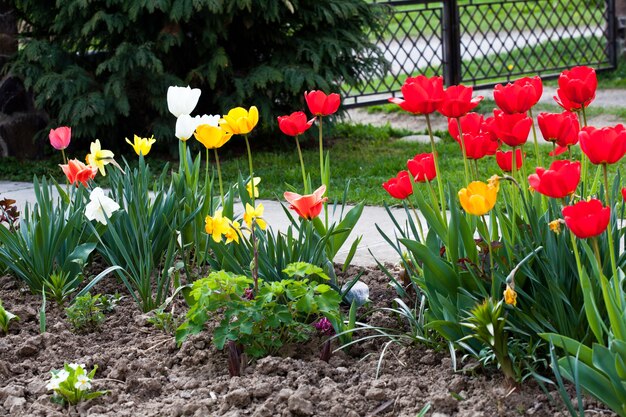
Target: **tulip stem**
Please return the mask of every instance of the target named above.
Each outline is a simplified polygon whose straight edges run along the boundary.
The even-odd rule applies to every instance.
[[[586,156],[584,152],[581,152],[581,169],[582,173],[581,190],[581,194],[583,198],[586,196],[587,180],[588,163],[587,162],[588,158]],[[583,117],[583,127],[587,127],[587,119],[586,114],[585,107],[584,104],[581,108],[581,112]]]
[[[254,176],[253,167],[252,156],[247,133],[246,135],[245,133],[244,137],[247,149],[250,175],[250,179],[253,189],[252,195],[251,197],[253,205],[254,206],[255,205],[254,188]]]
[[[440,175],[438,159],[438,154],[436,150],[430,119],[430,115],[428,113],[424,115],[426,119],[427,128],[429,135],[434,162],[439,194],[440,203],[444,221],[447,226],[448,223],[447,218],[446,207],[446,203],[444,194],[443,185]]]
[[[531,107],[528,111],[529,117],[531,118],[532,124],[532,129],[534,141],[536,157],[538,162],[538,166],[543,166],[542,161],[541,152],[540,154],[539,148],[536,130],[532,112],[532,108]]]
[[[514,250],[515,246],[515,242],[516,226],[517,225],[516,218],[516,204],[517,196],[515,192],[511,192],[511,198],[512,205],[511,210],[512,210],[511,223],[511,237],[512,249]],[[512,176],[516,182],[517,180],[516,176],[517,172],[516,155],[517,147],[513,145],[512,156],[512,165],[511,163]],[[523,157],[523,153],[520,151],[522,154]]]
[[[613,278],[616,284],[615,287],[616,291],[618,291],[617,295],[617,299],[620,300],[621,296],[619,292],[621,287],[618,283],[619,282],[619,278],[617,274],[617,269],[614,248],[612,232],[612,224],[611,219],[613,210],[610,210],[610,214],[609,221],[607,228],[607,234],[610,256]],[[608,171],[607,164],[603,163],[602,165],[604,177],[605,195],[605,200],[607,207],[611,208],[610,197],[609,192]]]
[[[479,172],[477,159],[473,159],[474,163],[475,179],[478,180],[479,176]]]
[[[205,189],[207,185],[208,184],[209,172],[209,149],[207,148],[205,148],[206,159],[205,174]]]
[[[304,194],[309,194],[310,192],[307,181],[305,167],[302,153],[298,138],[298,135],[296,135],[295,138],[296,143],[300,161],[304,190]]]
[[[329,185],[326,180],[326,175],[324,165],[323,138],[323,118],[320,114],[319,118],[318,129],[318,134],[320,161],[320,180],[322,185],[326,185],[326,190],[328,196],[330,194],[329,189]],[[328,211],[327,202],[324,202],[325,223],[325,227],[328,228]]]
[[[492,248],[491,239],[488,226],[484,215],[481,215],[481,217],[483,224],[485,228],[485,232],[487,241],[488,248],[488,252],[490,268],[490,274],[492,285],[492,289],[494,286],[494,272]]]
[[[65,165],[67,165],[67,161],[66,156],[64,150],[65,149],[61,149],[63,160]]]
[[[465,176],[465,180],[466,184],[470,184],[469,177],[469,171],[467,159],[466,150],[460,119],[459,117],[456,118],[459,134],[459,139],[461,143],[462,152],[464,163]]]
[[[220,191],[221,200],[222,208],[224,208],[224,195],[222,178],[219,158],[217,150],[217,148],[214,148],[214,152],[215,156],[218,175],[218,179]],[[252,191],[252,197],[254,197],[254,181],[252,180],[253,193]],[[207,151],[207,165],[208,163],[208,149]]]

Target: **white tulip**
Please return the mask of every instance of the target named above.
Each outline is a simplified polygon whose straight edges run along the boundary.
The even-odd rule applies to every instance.
[[[189,115],[193,112],[197,104],[202,91],[196,88],[192,90],[189,86],[183,87],[169,86],[167,93],[168,110],[176,117],[186,114]]]
[[[183,115],[179,116],[176,123],[175,134],[178,139],[185,141],[191,137],[198,126],[205,124],[217,127],[220,119],[220,115],[205,115],[192,117],[184,113]]]
[[[105,225],[107,224],[107,218],[111,217],[112,213],[120,209],[120,206],[113,200],[105,195],[103,190],[99,187],[97,187],[90,193],[90,202],[85,207],[85,215],[90,220],[96,220]]]

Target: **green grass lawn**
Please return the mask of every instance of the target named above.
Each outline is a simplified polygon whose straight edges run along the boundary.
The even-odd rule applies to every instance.
[[[430,145],[402,142],[397,139],[412,132],[395,130],[389,127],[376,127],[360,125],[338,124],[332,130],[327,148],[331,154],[331,174],[330,199],[341,198],[346,183],[350,181],[349,202],[363,201],[370,205],[394,204],[398,202],[390,197],[382,187],[382,183],[406,167],[406,161],[417,153],[430,152]],[[293,148],[279,151],[259,150],[254,153],[255,174],[262,178],[260,189],[261,199],[281,199],[288,183],[301,190],[301,174],[295,144]],[[31,181],[33,175],[52,175],[60,181],[64,181],[55,154],[55,158],[42,161],[20,161],[5,158],[0,165],[0,179]],[[444,139],[437,147],[440,154],[442,178],[454,189],[460,189],[464,183],[464,169],[459,146],[444,132],[438,132]],[[235,181],[239,172],[246,173],[248,168],[246,156],[237,149],[223,153],[223,176],[225,182]],[[305,140],[303,150],[305,162],[315,184],[319,184],[319,159],[316,140],[311,136]],[[493,156],[478,161],[479,179],[484,180],[500,171]],[[536,161],[533,144],[529,142],[525,147],[527,174],[531,173]],[[157,172],[167,162],[148,156],[148,162]],[[543,161],[549,161],[549,147],[541,146]],[[106,178],[97,177],[97,185],[106,186]],[[611,169],[621,168],[626,161]],[[281,140],[290,141],[285,136]]]

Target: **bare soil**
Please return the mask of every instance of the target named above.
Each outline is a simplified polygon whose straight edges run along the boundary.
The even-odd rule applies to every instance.
[[[24,289],[10,276],[0,277],[0,297],[7,309],[19,315],[22,320],[13,324],[8,335],[0,338],[0,415],[23,416],[327,416],[335,417],[382,416],[414,416],[429,402],[432,406],[429,416],[567,416],[556,392],[552,402],[532,380],[519,387],[508,387],[501,376],[467,364],[473,371],[454,373],[448,352],[436,352],[419,345],[388,347],[377,379],[376,372],[383,341],[362,343],[347,353],[339,351],[326,363],[318,358],[322,340],[315,340],[305,346],[291,346],[280,356],[268,357],[249,364],[242,377],[229,378],[225,353],[212,346],[209,332],[190,339],[178,350],[172,336],[158,330],[148,324],[129,296],[125,298],[97,332],[86,334],[72,333],[61,309],[54,306],[47,311],[48,332],[40,335],[37,313],[41,300]],[[67,409],[52,403],[45,387],[51,369],[59,369],[66,362],[77,362],[99,366],[93,388],[110,390],[108,395]],[[374,308],[391,307],[395,293],[388,285],[388,279],[378,270],[368,269],[362,279],[370,286],[370,297]],[[387,313],[377,312],[363,318],[373,324],[402,328],[402,323]],[[101,293],[125,292],[112,277],[95,288]],[[593,400],[584,405],[595,416],[613,416]]]

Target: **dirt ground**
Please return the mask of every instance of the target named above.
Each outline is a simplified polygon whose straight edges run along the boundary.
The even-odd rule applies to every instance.
[[[349,352],[336,352],[328,364],[318,359],[321,340],[315,340],[305,346],[291,346],[280,356],[268,357],[249,364],[241,377],[229,378],[225,353],[214,349],[208,332],[191,338],[178,350],[172,336],[150,326],[130,297],[124,298],[114,312],[108,315],[100,331],[84,335],[72,334],[61,310],[53,306],[47,312],[48,332],[40,334],[37,314],[41,298],[31,295],[10,276],[0,277],[0,297],[7,309],[19,315],[21,320],[12,326],[9,335],[0,338],[0,415],[25,416],[321,416],[338,417],[379,416],[416,416],[428,402],[432,405],[428,416],[567,416],[566,411],[555,392],[552,402],[532,380],[517,388],[508,387],[498,373],[490,373],[466,362],[461,365],[472,371],[454,373],[448,351],[436,352],[419,345],[389,345],[377,380],[376,372],[383,342],[379,341],[361,343]],[[93,388],[110,390],[110,394],[68,409],[52,403],[45,387],[51,369],[59,369],[66,362],[76,362],[99,366]],[[391,307],[395,293],[388,285],[388,279],[378,270],[368,269],[361,279],[369,285],[372,308]],[[402,327],[396,318],[387,313],[379,311],[362,318],[376,325]],[[100,294],[125,291],[112,277],[95,288]],[[613,416],[593,400],[584,405],[593,416]]]

